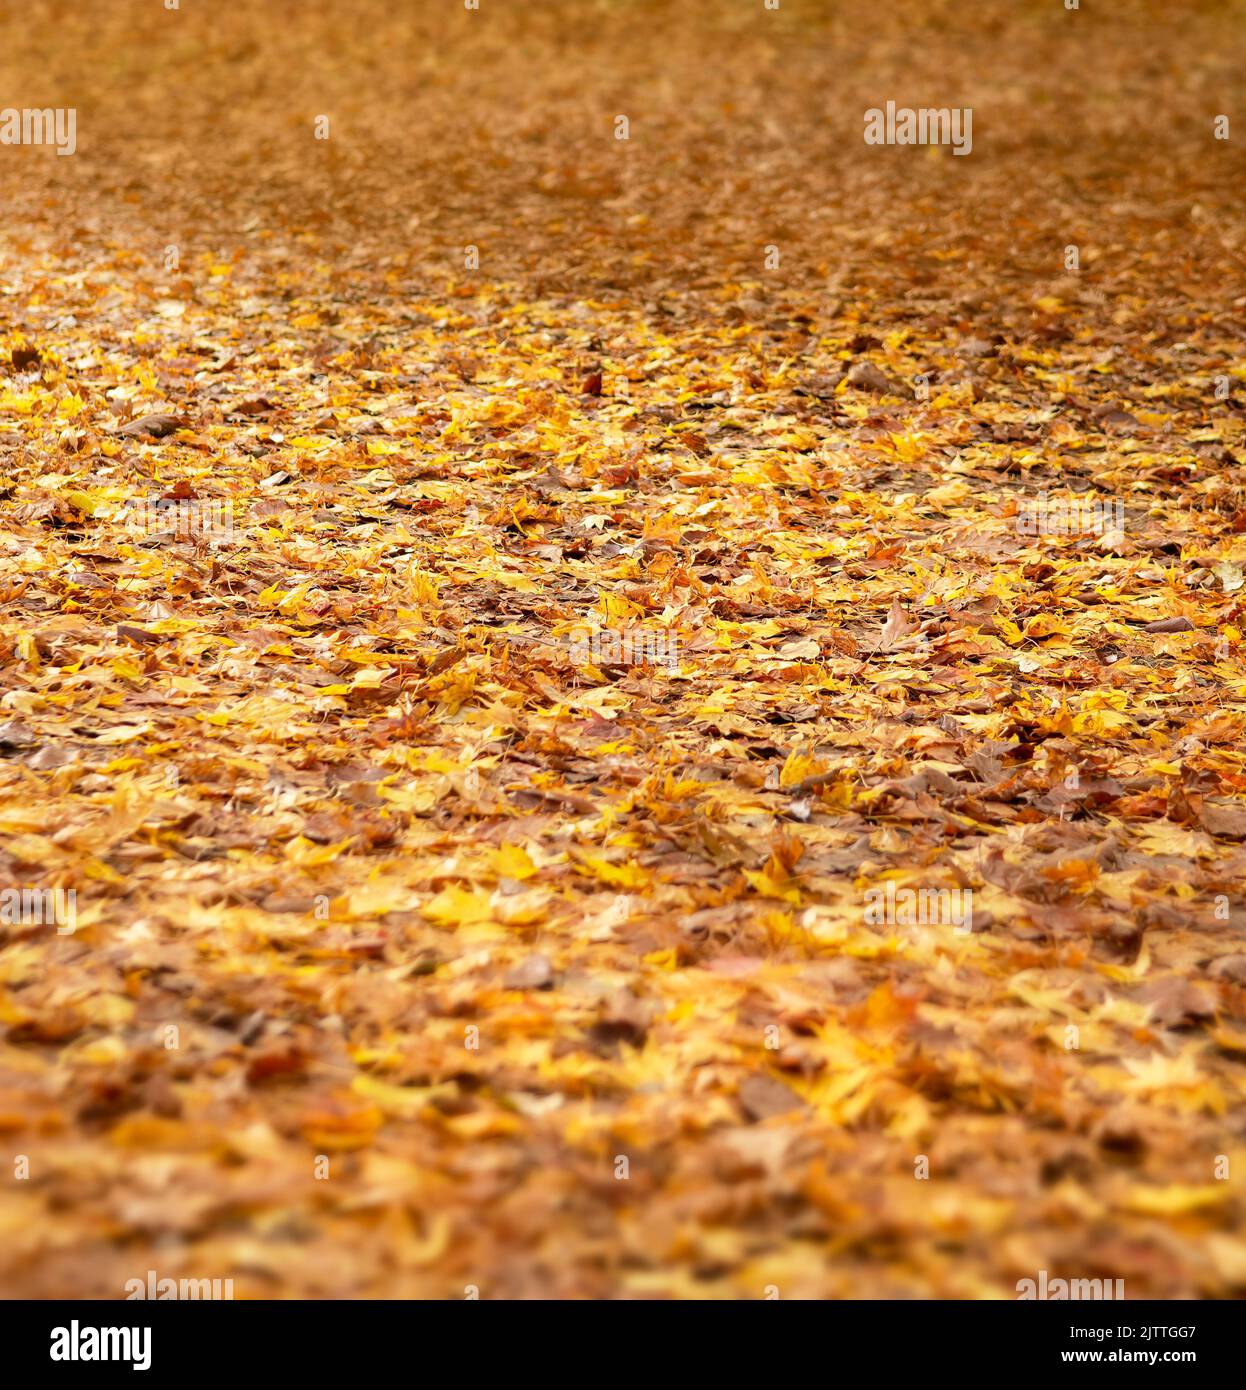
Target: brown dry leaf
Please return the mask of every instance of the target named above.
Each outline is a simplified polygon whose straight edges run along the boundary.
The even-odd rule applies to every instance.
[[[883,652],[892,651],[905,644],[905,640],[918,630],[918,625],[911,622],[904,611],[898,596],[893,598],[881,635],[878,650]]]

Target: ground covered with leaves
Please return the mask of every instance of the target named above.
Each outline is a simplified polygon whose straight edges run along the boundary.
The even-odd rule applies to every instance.
[[[0,1287],[7,1295],[118,1297],[135,1276],[231,1277],[240,1297],[917,1297],[1010,1298],[1025,1277],[1124,1278],[1128,1297],[1246,1294],[1246,682],[1242,662],[1246,487],[1240,4],[913,4],[519,4],[161,6],[129,0],[93,12],[36,4],[6,28],[2,90],[14,105],[76,107],[78,151],[0,148],[0,887],[75,890],[76,930],[12,919],[0,927]],[[973,153],[864,145],[862,112],[887,101],[974,108]],[[866,895],[885,886],[973,891],[972,931],[870,919]],[[1118,500],[1122,524],[1091,533],[1026,535],[1017,517],[1041,495]],[[132,523],[137,503],[162,516],[229,515],[228,538]],[[629,663],[608,643],[638,630],[670,639],[674,661]]]

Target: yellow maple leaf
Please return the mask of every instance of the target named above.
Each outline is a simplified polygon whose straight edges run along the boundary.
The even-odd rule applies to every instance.
[[[528,853],[522,846],[507,843],[490,853],[490,864],[498,876],[522,881],[536,874],[537,869]]]
[[[491,919],[492,913],[489,895],[481,891],[465,889],[457,885],[448,885],[421,909],[424,915],[444,926],[456,927],[460,925],[485,922]]]

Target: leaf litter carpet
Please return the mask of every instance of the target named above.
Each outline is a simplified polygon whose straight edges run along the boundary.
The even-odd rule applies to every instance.
[[[1246,518],[1241,5],[889,4],[571,4],[194,5],[24,6],[0,55],[7,101],[77,109],[77,150],[0,149],[0,888],[74,890],[75,930],[9,912],[0,928],[0,1292],[118,1298],[133,1277],[232,1277],[238,1297],[1011,1297],[1024,1277],[1124,1278],[1128,1297],[1229,1297],[1246,1292],[1246,820],[1242,640]],[[887,101],[974,108],[973,152],[864,145],[862,113]],[[1121,524],[1077,534],[1026,534],[1017,518],[1041,496],[1111,499]],[[886,888],[972,893],[972,931],[866,910]],[[634,634],[662,634],[672,661],[628,660]],[[228,537],[194,530],[213,507]]]

